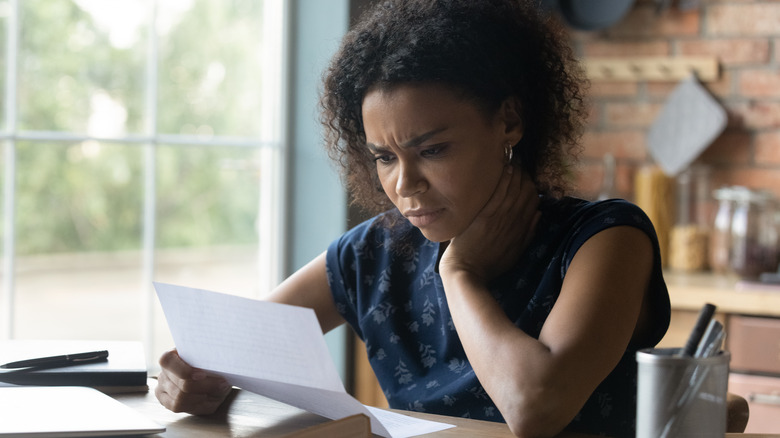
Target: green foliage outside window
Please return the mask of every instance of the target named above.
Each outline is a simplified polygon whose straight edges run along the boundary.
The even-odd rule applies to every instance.
[[[106,13],[105,4],[144,11],[146,1],[114,0],[24,0],[20,2],[20,37],[17,114],[19,131],[67,132],[117,140],[80,142],[24,140],[16,143],[16,250],[19,255],[60,252],[139,250],[143,223],[145,145],[123,141],[124,137],[150,136],[147,110],[144,106],[146,87],[144,80],[148,60],[146,14],[126,15],[124,34],[95,11]],[[157,247],[203,246],[229,244],[256,244],[259,195],[258,154],[257,148],[219,146],[219,137],[259,138],[262,68],[258,53],[261,42],[261,0],[160,0],[159,38],[156,131],[162,134],[213,138],[214,146],[160,145],[155,148]],[[171,4],[181,9],[169,11]],[[7,19],[0,19],[4,30]]]

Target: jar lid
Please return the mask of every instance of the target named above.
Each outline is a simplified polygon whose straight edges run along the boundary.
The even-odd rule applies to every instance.
[[[736,196],[735,200],[739,202],[745,202],[762,205],[768,203],[772,201],[773,195],[769,191],[763,190],[754,190],[743,188],[734,192],[735,196]]]
[[[723,186],[713,191],[713,197],[717,200],[734,201],[744,196],[743,193],[748,190],[746,187],[738,186]]]
[[[717,189],[713,192],[713,196],[716,200],[723,201],[738,201],[756,203],[766,203],[775,201],[775,196],[770,190],[753,190],[743,186],[725,186]]]

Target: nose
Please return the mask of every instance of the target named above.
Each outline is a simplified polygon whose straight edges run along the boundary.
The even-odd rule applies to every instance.
[[[396,185],[396,193],[402,197],[409,197],[423,193],[427,190],[428,184],[422,173],[418,167],[411,163],[401,163],[398,170]]]

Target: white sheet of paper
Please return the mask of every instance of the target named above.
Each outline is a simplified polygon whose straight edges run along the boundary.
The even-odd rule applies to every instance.
[[[153,283],[177,349],[182,358],[191,365],[222,375],[233,385],[331,419],[337,419],[360,413],[367,415],[371,420],[372,433],[391,438],[405,438],[446,429],[455,426],[415,418],[364,406],[346,392],[331,358],[314,312],[309,309],[162,283]]]

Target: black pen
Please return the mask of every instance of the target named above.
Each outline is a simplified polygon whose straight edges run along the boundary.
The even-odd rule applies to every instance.
[[[716,310],[716,306],[710,303],[706,303],[701,310],[688,340],[682,350],[680,351],[679,356],[685,357],[686,356],[691,357],[695,354],[697,347],[703,336],[706,329]]]
[[[108,350],[97,351],[81,353],[44,357],[12,362],[0,365],[0,368],[7,369],[11,369],[33,367],[52,367],[73,365],[77,365],[83,363],[88,363],[106,359],[108,356]]]

